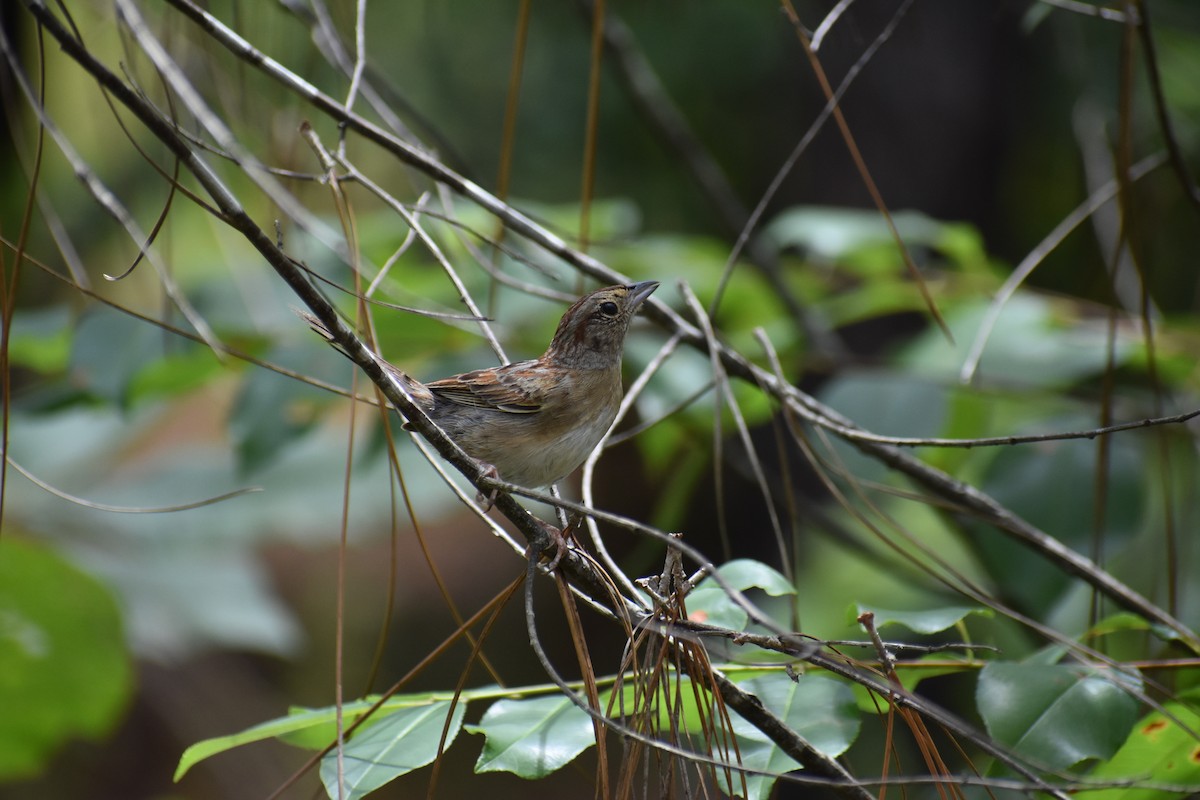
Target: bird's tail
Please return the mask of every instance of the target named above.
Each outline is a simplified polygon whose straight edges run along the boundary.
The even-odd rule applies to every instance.
[[[428,391],[422,384],[394,366],[373,351],[368,350],[372,358],[387,372],[393,375],[408,391],[418,402],[430,395]],[[297,308],[293,308],[294,312],[309,325],[311,329],[323,338],[335,349],[345,357],[350,358],[349,354],[335,339],[331,331],[318,317],[307,311]]]
[[[311,313],[302,309],[292,307],[293,312],[308,324],[311,329],[323,338],[332,346],[344,355],[348,355],[335,340],[332,333],[326,325],[317,317]]]

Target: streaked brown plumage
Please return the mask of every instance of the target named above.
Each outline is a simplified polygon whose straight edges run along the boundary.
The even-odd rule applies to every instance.
[[[385,361],[378,361],[402,381],[417,404],[469,455],[491,468],[505,481],[531,487],[545,486],[566,477],[585,460],[613,422],[622,397],[621,364],[624,342],[630,320],[643,301],[660,285],[654,280],[626,286],[610,286],[585,295],[566,311],[546,352],[539,359],[468,372],[427,383],[417,381]]]

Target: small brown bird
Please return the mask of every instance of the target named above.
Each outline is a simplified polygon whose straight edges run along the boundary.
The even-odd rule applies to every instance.
[[[415,401],[463,450],[505,481],[529,487],[545,486],[565,478],[586,459],[613,422],[622,397],[621,361],[628,325],[639,306],[660,284],[654,280],[608,287],[583,296],[565,312],[546,352],[538,359],[464,373],[427,383],[420,383],[380,358],[378,362],[401,381]],[[318,322],[314,326],[320,334],[328,334]]]

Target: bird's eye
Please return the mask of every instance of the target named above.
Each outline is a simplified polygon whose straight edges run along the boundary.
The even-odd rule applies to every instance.
[[[618,312],[618,307],[615,302],[607,301],[599,305],[599,311],[606,316],[616,316]]]

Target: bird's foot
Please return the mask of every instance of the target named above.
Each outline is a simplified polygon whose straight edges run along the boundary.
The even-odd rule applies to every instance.
[[[484,513],[490,511],[494,505],[499,489],[493,489],[486,495],[481,491],[477,493],[475,499],[477,504],[481,505]],[[499,480],[500,478],[497,468],[488,462],[479,462],[482,472],[482,477]]]
[[[565,528],[560,529],[541,520],[536,520],[541,529],[550,537],[556,553],[546,566],[547,572],[553,573],[574,544],[578,544],[575,534],[581,520],[580,516],[575,515],[570,518]]]

